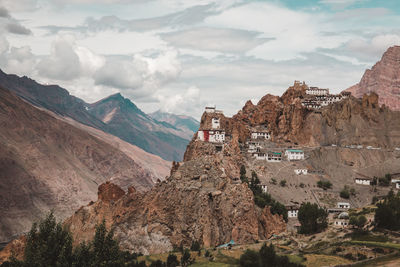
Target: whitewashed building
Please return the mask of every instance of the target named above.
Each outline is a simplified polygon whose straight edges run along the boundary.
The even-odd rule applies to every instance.
[[[307,175],[308,173],[308,169],[296,169],[294,170],[295,174],[300,175]]]
[[[355,182],[356,184],[365,185],[371,185],[371,179],[369,178],[355,178]]]
[[[320,96],[325,95],[329,95],[329,89],[324,89],[316,87],[308,87],[310,88],[306,89],[306,94],[311,95],[318,95]]]
[[[302,150],[293,149],[289,149],[285,151],[285,156],[287,157],[288,161],[297,160],[304,160],[304,151]]]
[[[337,204],[337,208],[344,209],[350,209],[350,203],[344,202],[338,202]]]
[[[209,142],[214,143],[223,143],[225,140],[225,131],[221,130],[199,130],[197,134],[197,139],[201,141]]]
[[[208,113],[216,113],[221,114],[224,112],[221,110],[216,110],[216,109],[215,105],[214,107],[208,106],[210,107],[205,107],[205,112]]]
[[[220,119],[218,118],[212,118],[212,129],[219,129],[220,127]]]
[[[271,134],[269,132],[265,131],[255,131],[257,132],[252,132],[251,135],[251,139],[264,139],[268,140],[271,139]]]
[[[282,160],[282,153],[280,152],[268,152],[267,155],[266,160],[269,162],[281,162]]]
[[[297,206],[288,205],[290,206],[286,206],[286,207],[288,214],[288,218],[296,218],[298,217],[298,213],[299,209]]]
[[[258,152],[254,152],[253,155],[255,159],[260,160],[266,160],[266,153],[261,151],[256,151]]]
[[[347,212],[343,212],[339,214],[337,218],[334,219],[334,226],[338,228],[347,228],[349,224],[349,214]]]
[[[248,142],[248,153],[252,153],[256,152],[261,149],[261,144],[259,142],[255,142],[251,141],[252,142]]]
[[[261,188],[264,193],[267,193],[268,189],[268,186],[264,184],[261,184]]]

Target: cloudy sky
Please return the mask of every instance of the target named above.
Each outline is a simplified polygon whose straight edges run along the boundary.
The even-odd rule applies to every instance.
[[[130,99],[146,112],[151,112],[160,108],[165,111],[190,115],[199,118],[205,105],[215,105],[229,115],[236,113],[249,98],[255,102],[267,93],[280,95],[296,80],[306,81],[309,85],[329,88],[334,92],[338,92],[358,82],[366,68],[370,68],[382,55],[387,48],[393,45],[400,45],[400,6],[396,0],[214,0],[0,0],[0,68],[5,72],[28,76],[42,83],[59,84],[87,102],[93,102],[114,93],[119,92]]]

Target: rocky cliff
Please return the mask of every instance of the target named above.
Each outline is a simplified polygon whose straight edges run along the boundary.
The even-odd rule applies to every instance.
[[[70,216],[76,209],[92,200],[96,200],[97,186],[109,179],[125,190],[133,184],[138,191],[149,190],[156,180],[162,177],[155,177],[153,172],[141,166],[129,156],[115,146],[103,141],[83,130],[72,126],[64,121],[53,116],[47,112],[34,107],[7,90],[0,88],[0,218],[0,242],[8,241],[15,235],[30,229],[32,222],[42,217],[52,208],[55,212],[56,216],[60,219]],[[164,176],[168,174],[164,169]]]
[[[181,245],[188,246],[194,241],[198,241],[207,247],[223,244],[233,240],[237,243],[247,243],[266,238],[285,230],[285,223],[280,216],[271,214],[268,207],[262,210],[255,206],[252,193],[246,185],[233,180],[225,174],[223,157],[206,156],[196,160],[180,163],[167,180],[158,184],[150,191],[145,194],[139,193],[132,189],[128,194],[121,196],[118,200],[103,196],[104,188],[115,188],[112,184],[103,185],[103,190],[99,190],[99,199],[96,203],[81,208],[70,218],[64,223],[70,227],[76,243],[92,238],[96,224],[105,218],[108,226],[114,228],[116,236],[120,241],[122,248],[147,254],[164,252]]]
[[[384,54],[381,60],[374,65],[371,69],[366,70],[364,75],[359,83],[347,89],[346,91],[351,92],[353,96],[360,98],[365,94],[373,92],[377,93],[379,96],[379,104],[383,106],[383,104],[393,110],[400,110],[400,46],[395,46],[388,49]]]

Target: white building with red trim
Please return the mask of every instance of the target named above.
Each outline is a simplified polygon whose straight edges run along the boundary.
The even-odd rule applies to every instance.
[[[209,142],[214,143],[223,143],[225,140],[225,131],[223,130],[199,130],[197,134],[197,139],[201,141]]]

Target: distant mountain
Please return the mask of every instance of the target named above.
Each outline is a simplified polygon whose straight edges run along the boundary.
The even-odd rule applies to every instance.
[[[53,114],[45,110],[41,110],[22,100],[11,92],[0,87],[0,208],[1,212],[0,221],[0,242],[7,241],[15,235],[28,230],[33,222],[43,217],[52,208],[59,220],[71,215],[78,208],[96,199],[98,185],[109,180],[121,186],[124,190],[133,185],[137,190],[142,191],[150,189],[158,178],[162,180],[169,172],[170,162],[165,161],[117,138],[95,129],[73,121],[67,123],[65,118]]]
[[[360,98],[365,94],[372,92],[379,94],[379,103],[380,105],[384,104],[392,110],[400,110],[400,46],[395,46],[389,48],[384,54],[381,60],[374,65],[371,69],[366,70],[364,75],[359,83],[349,88],[345,91],[351,92],[353,96]]]
[[[192,138],[194,133],[197,132],[198,128],[199,128],[200,122],[193,118],[193,117],[182,115],[178,115],[166,112],[162,112],[161,110],[156,111],[156,112],[149,114],[150,116],[158,121],[165,122],[173,126],[178,129],[182,130],[183,132],[187,133],[187,137],[190,139]]]
[[[143,112],[132,102],[118,93],[110,96],[88,106],[88,112],[107,125],[108,132],[128,142],[136,145],[151,153],[159,155],[165,159],[178,161],[182,159],[186,146],[190,140],[184,132],[167,123],[158,121]]]
[[[134,103],[118,94],[110,96],[93,104],[89,104],[82,100],[69,94],[67,90],[56,85],[42,85],[27,77],[20,77],[16,75],[8,75],[0,70],[0,85],[14,92],[22,98],[37,106],[45,108],[57,114],[68,117],[86,125],[94,127],[103,131],[114,135],[151,153],[158,155],[167,160],[173,160],[178,161],[182,160],[184,151],[191,138],[190,134],[186,131],[176,127],[166,122],[160,122],[140,110]]]

